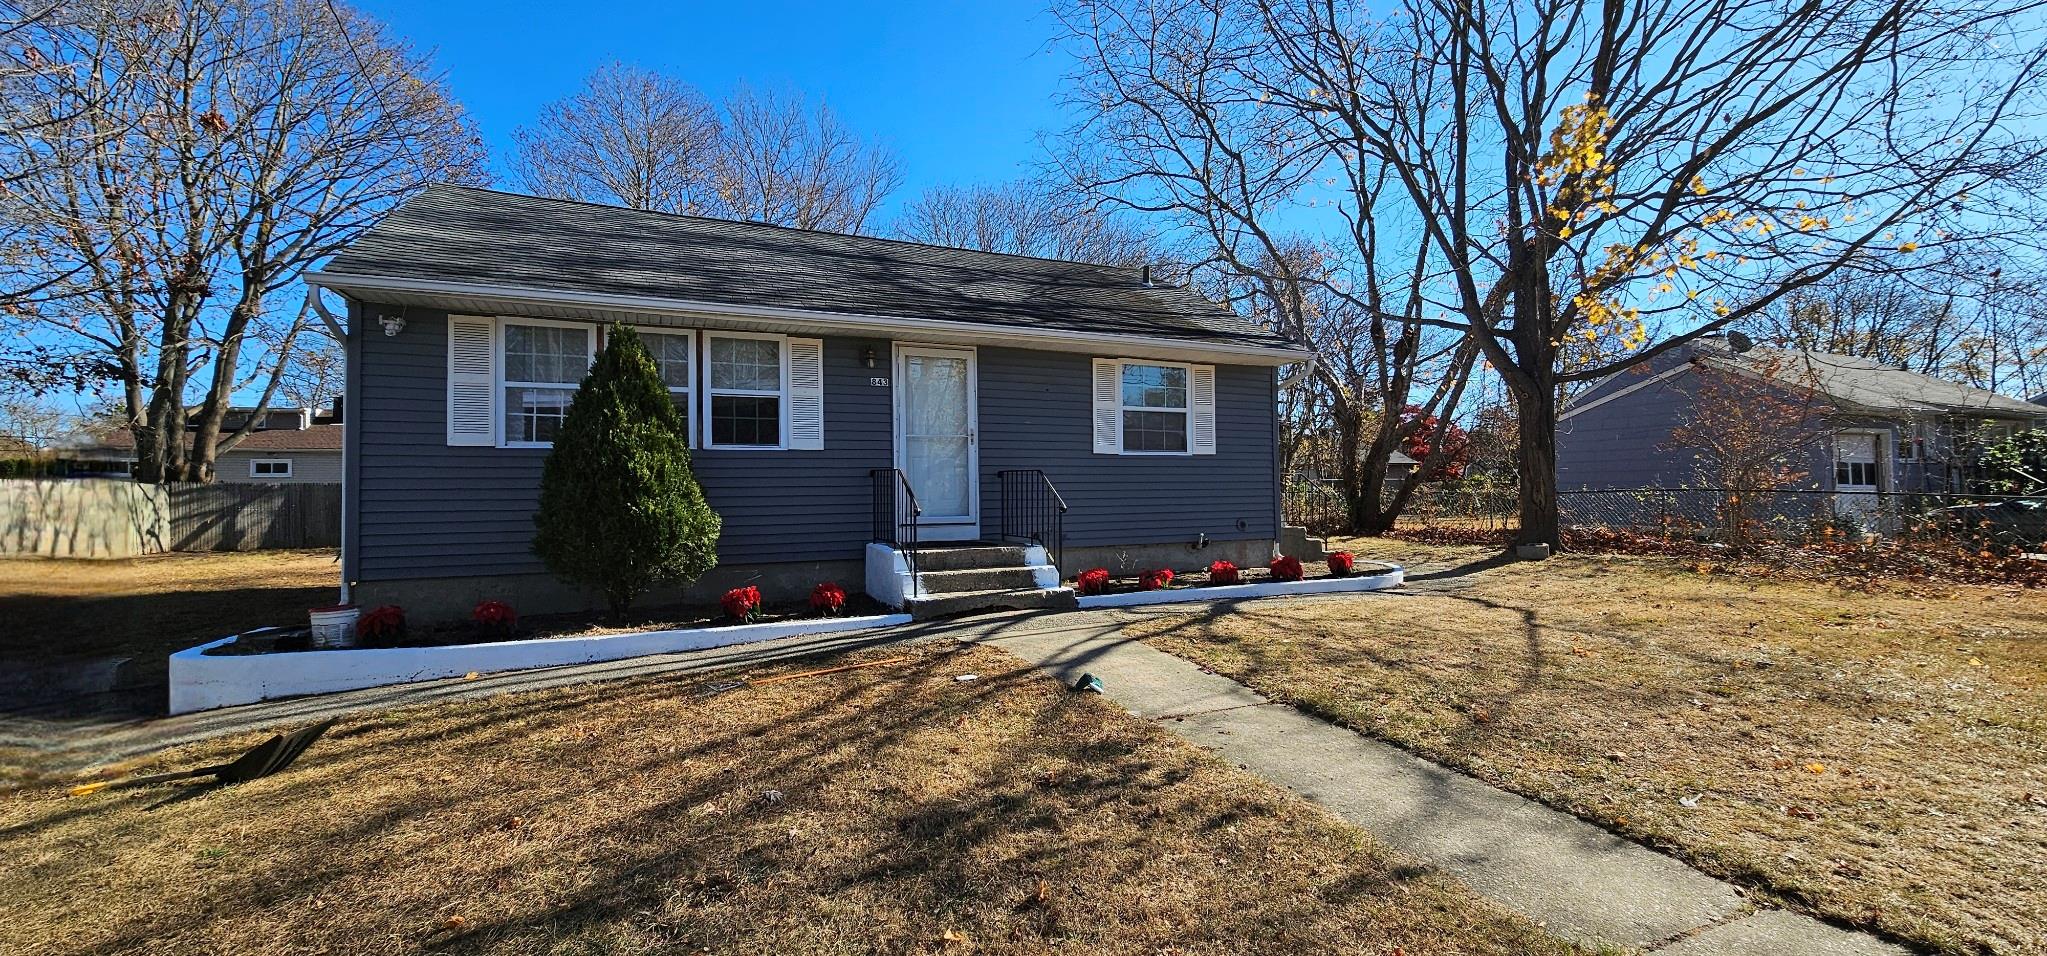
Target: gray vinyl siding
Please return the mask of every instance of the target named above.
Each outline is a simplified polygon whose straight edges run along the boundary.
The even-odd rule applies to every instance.
[[[447,446],[445,437],[446,317],[414,310],[400,336],[358,335],[362,356],[350,426],[359,433],[356,580],[527,573],[545,570],[530,551],[540,474],[548,450]],[[889,466],[889,389],[871,386],[860,353],[870,345],[887,355],[887,342],[846,338],[825,339],[826,449],[819,451],[693,451],[693,466],[708,499],[724,520],[719,556],[722,564],[857,558],[870,535],[870,469]]]
[[[1211,456],[1126,456],[1094,454],[1092,441],[1091,354],[984,348],[979,351],[982,525],[988,534],[999,530],[1000,502],[996,474],[1005,469],[1042,468],[1070,505],[1065,527],[1067,546],[1083,546],[1190,542],[1203,532],[1216,541],[1276,538],[1275,377],[1270,367],[1217,366],[1217,453]]]
[[[978,351],[980,464],[983,535],[999,531],[999,470],[1043,467],[1073,506],[1067,522],[1068,546],[1189,541],[1202,532],[1217,540],[1276,537],[1275,374],[1266,367],[1218,367],[1218,452],[1215,456],[1125,457],[1091,453],[1090,355],[984,348]],[[530,573],[544,570],[529,550],[544,450],[447,446],[445,437],[446,316],[413,308],[400,335],[387,337],[373,327],[351,336],[348,433],[350,452],[348,579],[365,581]],[[892,390],[869,381],[887,374],[888,340],[826,336],[825,343],[825,449],[818,451],[695,451],[692,462],[708,499],[724,520],[719,562],[727,566],[786,561],[857,560],[871,536],[871,470],[892,466]],[[880,369],[866,368],[862,354],[870,347],[884,360]]]
[[[1566,491],[1623,488],[1679,487],[1695,483],[1693,455],[1685,450],[1666,448],[1673,430],[1681,425],[1692,404],[1693,373],[1686,370],[1558,421],[1558,489]],[[1578,398],[1574,404],[1581,406],[1620,389],[1641,384],[1645,377],[1624,373],[1594,391]],[[1664,369],[1655,368],[1646,373],[1653,376]]]
[[[1712,487],[1717,483],[1711,476],[1701,474],[1696,452],[1673,443],[1672,435],[1692,413],[1698,372],[1684,370],[1558,422],[1558,489],[1564,491],[1618,489]],[[1832,489],[1832,449],[1828,439],[1815,439],[1801,468],[1807,475],[1791,487]],[[1579,398],[1574,404],[1582,406],[1602,395],[1645,380],[1625,373],[1607,386]],[[1681,356],[1667,355],[1658,359],[1648,374],[1652,375],[1686,361]],[[1834,427],[1883,427],[1837,420]]]
[[[337,450],[309,451],[244,452],[235,451],[220,455],[216,464],[217,479],[224,483],[339,483],[342,479],[341,451]],[[250,462],[257,461],[287,460],[292,462],[292,474],[289,478],[255,477],[250,476]]]

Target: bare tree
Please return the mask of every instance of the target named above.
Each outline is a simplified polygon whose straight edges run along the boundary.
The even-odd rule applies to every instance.
[[[1288,209],[1297,223],[1320,216],[1326,234],[1359,237],[1360,261],[1377,261],[1401,322],[1468,335],[1511,394],[1519,424],[1520,542],[1557,544],[1555,417],[1563,385],[1598,378],[1778,306],[1785,297],[1846,270],[1901,271],[1957,243],[2034,243],[2043,150],[2040,119],[2046,52],[2037,2],[1910,0],[1827,4],[1753,0],[1404,0],[1382,17],[1349,0],[1073,0],[1061,15],[1081,61],[1080,86],[1095,114],[1083,131],[1106,146],[1100,186],[1138,205],[1223,207],[1221,239],[1258,238],[1270,210]],[[1569,366],[1567,342],[1613,337],[1626,345],[1622,357]]]
[[[726,102],[726,137],[718,173],[718,190],[726,213],[740,218],[800,228],[858,234],[881,203],[900,183],[900,163],[889,149],[858,137],[824,104],[812,109],[800,95],[757,90],[741,85]]]
[[[1702,486],[1721,492],[1722,524],[1730,547],[1746,548],[1759,522],[1757,511],[1769,503],[1774,492],[1810,479],[1815,451],[1835,433],[1824,416],[1834,409],[1820,399],[1815,371],[1801,353],[1772,350],[1738,358],[1734,363],[1716,363],[1700,356],[1693,359],[1696,382],[1690,404],[1662,447],[1692,453],[1694,476]]]
[[[460,108],[427,73],[425,63],[374,21],[323,0],[187,0],[169,5],[122,0],[77,4],[77,21],[32,27],[37,48],[66,51],[73,63],[10,90],[10,112],[45,102],[47,115],[71,117],[45,127],[38,144],[56,161],[17,181],[0,200],[0,219],[32,239],[37,271],[68,278],[29,302],[40,335],[100,381],[117,388],[137,449],[137,477],[147,481],[210,481],[216,454],[233,447],[254,425],[222,434],[232,396],[254,390],[263,406],[276,394],[307,313],[291,292],[305,268],[338,250],[393,204],[431,180],[473,178],[481,167],[481,147]],[[275,347],[246,353],[251,343],[268,339]]]
[[[1855,356],[1916,372],[2025,397],[2043,386],[2042,365],[2047,362],[2047,293],[2039,280],[2013,276],[2004,268],[1992,266],[1980,255],[1964,255],[1966,269],[1930,268],[1910,273],[1845,274],[1836,280],[1787,296],[1780,313],[1764,317],[1757,330],[1773,343],[1797,349]]]
[[[516,172],[527,189],[542,196],[611,202],[641,209],[696,215],[716,212],[720,203],[717,172],[722,150],[722,125],[716,107],[695,88],[670,76],[615,62],[593,72],[580,92],[544,107],[535,125],[514,130]]]
[[[1417,485],[1408,482],[1389,499],[1385,492],[1386,465],[1424,422],[1448,429],[1476,355],[1466,337],[1422,322],[1432,306],[1428,291],[1446,269],[1439,250],[1423,242],[1406,193],[1389,166],[1363,162],[1359,139],[1329,127],[1316,110],[1282,102],[1305,86],[1281,57],[1273,56],[1257,3],[1170,0],[1165,3],[1076,0],[1061,11],[1069,45],[1079,60],[1072,106],[1088,119],[1069,131],[1063,172],[1109,203],[1163,218],[1201,239],[1209,254],[1201,263],[1235,277],[1247,305],[1316,351],[1299,395],[1310,400],[1304,425],[1333,433],[1332,454],[1354,531],[1378,534],[1390,528]],[[1443,447],[1440,433],[1423,436],[1428,447]]]
[[[1110,215],[1077,190],[1041,180],[1026,179],[995,185],[931,187],[905,205],[894,231],[903,238],[940,245],[1120,266],[1135,266],[1158,262],[1165,253],[1152,238],[1128,220]]]
[[[694,87],[672,76],[616,63],[596,70],[578,93],[544,107],[536,123],[515,131],[517,173],[526,188],[544,196],[611,203],[663,212],[736,218],[800,228],[850,233],[863,232],[880,203],[900,184],[900,165],[891,150],[857,136],[826,106],[811,107],[800,94],[761,91],[741,85],[718,107]]]

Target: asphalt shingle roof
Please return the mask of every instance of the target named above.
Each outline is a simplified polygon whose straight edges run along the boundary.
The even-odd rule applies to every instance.
[[[1913,372],[1861,357],[1811,351],[1762,348],[1738,354],[1721,345],[1701,342],[1697,351],[1709,361],[1754,371],[1771,363],[1770,356],[1780,358],[1775,364],[1785,374],[1811,377],[1811,385],[1824,395],[1854,408],[1877,412],[1905,414],[1946,413],[1978,413],[1993,416],[2025,418],[2047,418],[2047,409],[2006,395]]]
[[[994,326],[1135,335],[1184,342],[1290,348],[1282,338],[1185,288],[1144,287],[1136,269],[971,251],[910,242],[661,213],[448,185],[434,185],[402,205],[331,261],[322,273],[427,280],[974,323]]]

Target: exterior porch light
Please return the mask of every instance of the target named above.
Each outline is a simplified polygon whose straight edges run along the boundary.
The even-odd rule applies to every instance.
[[[872,345],[864,347],[862,356],[865,366],[870,369],[875,368],[877,361],[877,356],[875,348]]]
[[[395,337],[404,328],[406,323],[402,312],[392,312],[386,311],[380,313],[378,321],[387,337]]]

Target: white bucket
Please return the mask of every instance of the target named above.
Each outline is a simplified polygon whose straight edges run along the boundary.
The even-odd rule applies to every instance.
[[[355,631],[360,609],[353,605],[340,605],[310,610],[310,645],[317,649],[353,647],[355,643]]]

